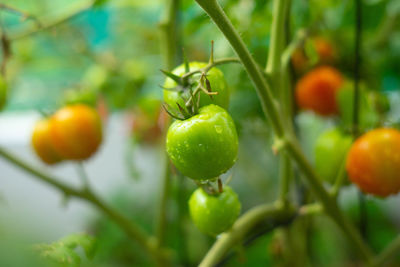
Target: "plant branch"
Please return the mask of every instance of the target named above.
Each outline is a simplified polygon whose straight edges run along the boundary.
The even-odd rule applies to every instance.
[[[337,197],[339,193],[340,188],[341,188],[346,177],[346,167],[345,169],[346,164],[346,160],[344,159],[341,165],[336,178],[333,186],[331,191],[331,195],[334,197]]]
[[[400,249],[400,235],[398,235],[379,255],[375,258],[373,266],[384,266],[384,263],[390,260],[390,258],[392,258],[399,255]]]
[[[272,219],[278,221],[285,221],[295,216],[296,214],[294,208],[283,208],[284,206],[277,204],[262,204],[251,209],[244,214],[236,221],[231,230],[220,235],[220,236],[199,265],[201,267],[206,267],[213,266],[223,259],[227,252],[233,247],[243,240],[243,239],[257,224],[266,219]]]
[[[144,232],[138,226],[123,215],[107,205],[101,200],[91,191],[88,189],[77,189],[58,181],[53,177],[41,171],[1,148],[0,149],[0,156],[21,169],[30,174],[38,180],[55,188],[62,192],[68,197],[75,197],[86,201],[94,206],[106,215],[119,226],[123,229],[129,238],[137,242],[151,255],[158,261],[166,261],[166,256],[164,251],[156,246],[150,237]]]
[[[21,31],[10,35],[9,37],[10,41],[18,40],[37,33],[41,31],[48,30],[74,18],[84,12],[88,10],[92,7],[95,2],[94,0],[79,2],[79,5],[73,9],[67,11],[61,16],[51,20],[46,21],[44,18],[40,20],[40,26],[38,25],[28,27]]]
[[[166,225],[167,221],[166,219],[167,209],[167,204],[170,186],[171,175],[171,171],[170,162],[167,154],[165,154],[164,171],[164,172],[161,179],[161,190],[160,195],[161,197],[159,205],[156,228],[156,233],[155,233],[157,240],[159,246],[163,246],[165,234]]]
[[[291,94],[288,92],[292,89],[284,79],[287,73],[287,68],[283,68],[281,59],[283,50],[286,45],[285,34],[287,20],[290,2],[290,0],[275,0],[273,3],[273,16],[271,28],[269,52],[265,71],[269,79],[269,84],[279,97],[282,110],[282,115],[287,128],[292,128],[290,125],[292,121],[291,117],[290,106],[291,105],[290,100],[287,96]],[[290,181],[293,176],[293,170],[290,158],[286,153],[281,153],[280,158],[280,193],[279,198],[283,203],[287,203],[288,200],[287,195],[289,191],[289,185]]]
[[[279,172],[280,176],[279,179],[280,183],[279,200],[283,203],[288,203],[288,195],[290,183],[293,176],[293,170],[290,158],[288,156],[286,153],[282,153],[280,159],[280,168]]]
[[[164,57],[165,65],[169,72],[177,63],[177,41],[178,37],[177,30],[177,24],[180,0],[166,0],[167,4],[166,5],[165,11],[159,25],[161,32],[162,45],[163,53]]]
[[[362,30],[362,5],[361,0],[355,0],[355,23],[354,32],[355,36],[354,55],[354,93],[353,102],[352,133],[354,140],[359,137],[360,131],[359,123],[360,105],[360,76],[361,54]],[[359,200],[359,225],[360,231],[365,240],[367,237],[367,222],[368,218],[366,207],[365,198],[362,192],[360,191],[358,192]]]
[[[294,39],[286,48],[283,52],[282,55],[281,60],[282,68],[288,68],[290,63],[291,58],[293,54],[298,48],[302,46],[309,34],[309,32],[308,31],[304,29],[300,29],[299,32],[298,30]]]
[[[289,2],[288,0],[275,0],[273,3],[273,16],[271,28],[270,43],[268,55],[268,59],[266,67],[266,72],[271,76],[277,75],[278,77],[281,70],[281,57],[283,49],[285,45],[285,34],[284,36],[285,28],[285,23],[287,14],[287,10]]]
[[[82,182],[83,186],[84,189],[89,190],[90,186],[89,182],[89,178],[85,169],[84,164],[82,161],[80,162],[78,162],[76,167],[77,171],[78,174]]]
[[[35,16],[29,13],[19,9],[3,3],[0,3],[0,9],[8,10],[9,11],[18,15],[22,16],[23,19],[30,19],[35,22],[37,27],[41,27],[42,26],[40,20]]]

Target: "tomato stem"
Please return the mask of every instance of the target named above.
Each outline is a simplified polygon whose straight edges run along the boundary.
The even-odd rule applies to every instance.
[[[219,193],[222,193],[223,191],[223,184],[220,178],[218,178],[218,189]]]
[[[171,179],[171,164],[169,160],[168,156],[165,152],[164,167],[164,172],[161,178],[160,195],[160,200],[158,209],[158,213],[156,217],[156,222],[155,233],[156,239],[157,237],[158,246],[164,246],[165,231],[167,223],[166,217],[167,213],[167,202],[169,194]]]
[[[287,207],[283,208],[283,206],[278,204],[262,204],[251,209],[238,218],[232,227],[231,230],[225,233],[221,234],[210,250],[208,252],[199,265],[201,267],[215,266],[226,255],[229,250],[244,239],[251,229],[252,229],[259,223],[267,218],[282,223],[288,222],[296,216],[296,211],[291,207]]]

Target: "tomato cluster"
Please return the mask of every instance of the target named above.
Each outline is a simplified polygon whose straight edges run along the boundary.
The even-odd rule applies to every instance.
[[[354,99],[355,95],[353,81],[345,80],[340,71],[326,64],[332,63],[336,56],[336,51],[329,41],[322,38],[313,38],[308,43],[313,45],[313,50],[318,56],[318,61],[314,62],[316,66],[301,77],[296,84],[295,93],[297,106],[303,110],[310,110],[317,114],[325,117],[335,115],[339,122],[339,127],[324,133],[316,140],[314,148],[315,164],[316,173],[325,181],[333,183],[340,173],[341,168],[346,168],[350,181],[357,185],[363,192],[382,197],[398,193],[400,189],[400,131],[388,128],[380,128],[370,131],[363,135],[354,142],[352,136],[343,133],[354,129]],[[377,91],[367,90],[367,85],[360,81],[358,85],[359,90],[357,106],[358,111],[357,122],[357,131],[363,132],[381,125],[383,116],[390,108],[388,99],[385,95]],[[306,44],[303,50],[296,50],[292,57],[292,63],[297,71],[300,74],[310,66],[310,62],[306,56],[307,48]]]
[[[193,63],[177,67],[172,73],[177,76],[182,77],[191,72],[199,72],[187,77],[186,81],[180,84],[175,80],[167,78],[164,85],[164,100],[169,108],[175,112],[180,111],[182,116],[177,118],[168,129],[166,140],[166,150],[172,162],[182,174],[197,181],[199,185],[209,184],[231,168],[237,159],[238,149],[238,138],[233,119],[226,110],[229,103],[229,91],[222,72],[215,67],[207,69],[208,63],[191,62]],[[240,212],[240,203],[237,196],[229,186],[221,187],[222,183],[219,179],[219,190],[204,191],[201,187],[193,193],[189,201],[189,208],[192,219],[199,229],[204,233],[215,236],[230,228]],[[203,86],[202,90],[198,89]]]
[[[102,125],[100,117],[95,109],[85,105],[78,104],[64,107],[59,110],[49,118],[43,119],[36,124],[32,135],[32,146],[39,157],[47,164],[54,164],[64,160],[86,160],[96,152],[102,141]]]

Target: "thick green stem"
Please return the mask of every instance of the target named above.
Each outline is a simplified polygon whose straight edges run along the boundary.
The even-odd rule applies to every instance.
[[[263,101],[261,101],[264,112],[269,115],[268,117],[275,132],[278,137],[283,137],[284,133],[282,122],[279,118],[277,104],[273,99],[272,93],[255,61],[248,50],[245,44],[216,0],[195,0],[202,7],[215,23],[217,26],[223,33],[237,54],[254,84],[259,97]]]
[[[202,261],[199,266],[204,267],[215,266],[226,254],[229,250],[243,240],[249,231],[254,228],[257,224],[266,219],[272,219],[275,221],[286,221],[295,216],[295,210],[289,207],[283,208],[283,206],[277,205],[265,204],[263,205],[257,206],[248,211],[237,220],[230,231],[222,234],[217,240]]]
[[[384,266],[385,262],[389,261],[392,258],[399,255],[400,251],[400,235],[396,237],[396,239],[391,242],[376,258],[374,262],[373,266]]]
[[[260,98],[265,114],[270,120],[277,137],[281,139],[285,139],[282,119],[278,114],[279,109],[265,81],[254,60],[247,49],[244,43],[234,28],[224,12],[216,0],[195,0],[206,12],[225,36],[239,57],[242,63],[253,82]],[[311,190],[323,205],[325,210],[329,216],[333,219],[346,235],[365,261],[371,262],[372,254],[367,246],[363,242],[358,232],[348,222],[338,207],[336,202],[328,193],[325,189],[302,152],[298,143],[290,138],[286,142],[285,149],[290,156],[297,164],[300,170],[304,173],[303,177],[309,185]]]
[[[338,172],[336,179],[331,191],[331,195],[334,197],[337,197],[341,188],[346,177],[346,169],[345,167],[346,163],[344,159],[343,161]]]
[[[158,212],[156,228],[156,236],[158,243],[159,246],[163,246],[165,234],[165,231],[167,223],[166,214],[167,216],[167,204],[170,186],[171,174],[170,161],[169,163],[168,155],[165,154],[164,171],[161,181],[161,190],[160,195],[161,197],[159,205]]]
[[[163,17],[160,22],[160,27],[162,36],[161,37],[162,41],[161,41],[163,52],[165,64],[167,70],[171,71],[177,63],[177,41],[178,37],[177,30],[177,20],[179,8],[179,0],[166,0],[167,3]]]
[[[180,0],[167,0],[166,8],[160,23],[162,37],[163,51],[165,66],[169,72],[177,63],[177,54],[178,24],[177,22],[178,18],[179,6]],[[155,229],[158,246],[162,246],[164,242],[165,232],[167,221],[166,217],[167,215],[167,204],[170,186],[171,170],[168,156],[165,152],[164,172],[161,178],[161,183],[160,201],[156,218],[156,224]]]
[[[275,75],[279,76],[279,72],[281,71],[281,57],[285,44],[285,24],[287,12],[289,1],[287,0],[275,0],[273,3],[273,18],[271,27],[270,44],[269,48],[268,59],[266,67],[266,72],[270,75],[274,76]]]
[[[280,159],[280,171],[279,169],[280,177],[280,185],[279,200],[283,203],[288,203],[288,197],[289,187],[291,179],[293,176],[293,169],[291,163],[291,161],[287,154],[283,153],[282,152]]]
[[[290,89],[287,82],[283,79],[286,77],[287,69],[283,68],[281,59],[285,44],[285,26],[287,19],[290,0],[275,0],[273,3],[273,16],[271,28],[269,52],[266,67],[266,72],[269,78],[270,84],[280,99],[283,121],[287,123],[286,128],[292,128],[290,125],[292,120],[289,112],[290,100],[287,96]],[[293,174],[293,171],[290,159],[287,154],[281,152],[280,159],[280,200],[286,203],[288,199],[287,196],[289,189],[289,184]]]
[[[151,236],[150,237],[144,232],[133,222],[120,213],[108,206],[91,191],[87,188],[82,189],[84,190],[77,189],[58,181],[53,177],[41,171],[1,148],[0,149],[0,156],[11,163],[28,173],[39,180],[63,192],[68,197],[74,197],[85,200],[94,206],[106,215],[120,227],[127,235],[131,239],[137,242],[151,255],[158,261],[166,261],[164,251],[156,246]]]

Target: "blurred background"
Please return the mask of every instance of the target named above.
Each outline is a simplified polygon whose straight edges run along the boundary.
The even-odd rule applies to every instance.
[[[166,69],[163,53],[164,42],[159,25],[168,1],[156,0],[104,0],[100,1],[70,0],[3,0],[0,4],[1,31],[8,40],[9,51],[3,48],[2,56],[8,87],[8,98],[5,108],[0,114],[0,146],[72,185],[80,185],[76,164],[66,163],[52,167],[44,166],[33,152],[30,142],[32,130],[36,121],[67,103],[74,102],[88,103],[96,107],[103,116],[105,141],[96,155],[84,164],[94,190],[109,203],[140,224],[149,232],[153,229],[165,159],[163,134],[165,125],[161,107],[162,93],[160,86],[165,78],[159,69]],[[0,158],[0,266],[33,266],[30,249],[33,244],[54,242],[72,233],[84,232],[95,236],[98,242],[94,258],[90,261],[83,258],[83,266],[147,266],[152,264],[119,229],[88,204],[76,199],[66,199],[57,191]],[[400,2],[396,0],[363,0],[363,17],[361,78],[367,101],[363,128],[368,129],[381,125],[400,126]],[[244,70],[237,64],[221,65],[232,94],[229,111],[235,121],[240,139],[238,163],[223,177],[233,176],[231,184],[242,202],[242,212],[257,204],[274,200],[277,194],[278,159],[272,152],[272,133],[263,115],[254,89]],[[300,28],[309,32],[308,40],[292,57],[292,83],[317,65],[329,65],[339,70],[351,85],[353,77],[354,55],[354,1],[328,0],[295,0],[292,5],[289,35],[291,40]],[[196,185],[187,178],[172,176],[171,198],[167,205],[168,245],[177,251],[177,266],[196,266],[214,240],[200,233],[187,215],[187,200]],[[215,41],[215,58],[234,56],[232,49],[214,25],[194,1],[181,0],[178,20],[177,65],[182,63],[182,47],[190,61],[208,61],[211,39]],[[334,224],[323,216],[316,216],[298,238],[298,249],[308,255],[305,266],[355,266],[354,252]],[[267,59],[272,10],[271,1],[255,0],[225,0],[220,2],[245,41],[258,63],[263,66]],[[400,195],[383,199],[367,196],[367,242],[378,252],[400,232]],[[268,233],[247,246],[245,256],[235,254],[226,262],[227,266],[285,265],[281,251],[279,231]],[[310,160],[314,163],[314,142],[324,131],[336,126],[346,128],[348,121],[342,117],[322,117],[311,112],[298,111],[295,121],[302,144]],[[340,193],[340,204],[355,223],[359,223],[358,189],[349,184]],[[293,191],[294,197],[301,200],[303,187],[299,181]],[[384,103],[384,110],[374,104],[377,94]],[[36,30],[46,24],[56,24],[50,29]],[[292,229],[303,227],[301,221]],[[399,258],[393,266],[400,266]]]

